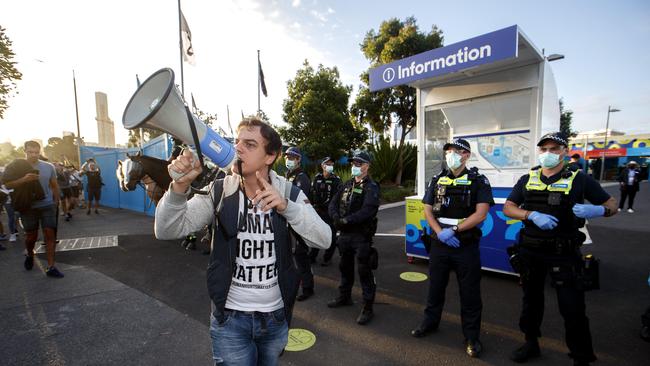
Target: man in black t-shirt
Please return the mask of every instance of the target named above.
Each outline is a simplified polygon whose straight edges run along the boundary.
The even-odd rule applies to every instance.
[[[585,314],[585,290],[591,289],[585,273],[586,266],[579,248],[586,238],[579,230],[587,219],[616,214],[616,201],[591,177],[577,171],[565,168],[562,162],[568,151],[568,140],[562,133],[551,133],[542,137],[537,144],[540,164],[518,180],[504,206],[504,214],[515,219],[522,220],[524,225],[519,234],[519,240],[515,250],[520,258],[518,269],[524,294],[519,326],[525,337],[526,343],[511,354],[511,360],[522,363],[541,354],[538,341],[544,308],[544,289],[546,274],[550,273],[552,283],[557,293],[560,310],[565,322],[567,346],[576,365],[586,365],[596,360],[593,349],[588,319]],[[593,204],[584,204],[585,199]]]
[[[91,212],[92,201],[94,200],[95,202],[94,210],[96,214],[99,214],[98,208],[101,195],[101,189],[102,185],[101,172],[94,160],[90,160],[87,164],[84,168],[80,174],[82,175],[86,175],[88,180],[87,183],[87,212],[88,216]]]

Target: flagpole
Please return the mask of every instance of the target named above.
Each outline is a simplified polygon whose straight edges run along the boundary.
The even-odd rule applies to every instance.
[[[73,76],[73,86],[74,90],[75,108],[76,117],[77,137],[77,147],[79,166],[81,166],[81,153],[80,148],[83,142],[80,135],[80,126],[78,108],[78,101],[77,94],[76,79],[74,69],[72,70]]]
[[[258,108],[257,113],[259,116],[260,109],[261,111],[260,104],[260,90],[261,86],[260,75],[260,50],[257,50],[258,64],[258,73],[257,71],[258,79],[258,86],[257,90]]]
[[[229,107],[227,104],[227,117],[228,125],[230,132],[232,138],[234,138],[234,134],[232,128],[230,120],[230,116]]]
[[[183,57],[183,50],[182,27],[182,21],[181,4],[181,0],[178,0],[178,8],[179,30],[179,45],[180,67],[181,89],[181,93],[184,99],[184,80]]]

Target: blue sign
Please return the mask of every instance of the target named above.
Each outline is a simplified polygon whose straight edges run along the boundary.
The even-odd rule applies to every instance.
[[[370,70],[370,91],[375,91],[399,85],[407,84],[414,81],[443,75],[464,70],[469,68],[502,60],[517,57],[518,45],[518,26],[509,27],[450,45],[428,51],[387,64],[379,66]]]

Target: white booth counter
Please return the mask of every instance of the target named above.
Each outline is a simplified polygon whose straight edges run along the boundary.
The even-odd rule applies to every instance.
[[[516,25],[374,68],[370,73],[371,92],[404,83],[417,88],[417,138],[418,146],[417,195],[406,199],[406,229],[405,252],[408,257],[429,258],[421,239],[424,232],[431,233],[423,213],[422,197],[431,178],[442,170],[444,160],[443,145],[453,138],[464,138],[470,142],[472,155],[467,167],[476,167],[490,180],[496,204],[482,225],[481,258],[484,269],[512,273],[505,248],[513,244],[522,225],[521,221],[508,218],[502,212],[504,202],[518,178],[536,164],[536,141],[545,133],[559,130],[560,111],[557,90],[549,62],[524,34]]]

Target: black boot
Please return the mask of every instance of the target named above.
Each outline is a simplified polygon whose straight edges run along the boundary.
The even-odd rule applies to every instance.
[[[357,319],[357,323],[361,325],[364,325],[370,322],[374,315],[372,303],[365,303],[362,309],[362,311]]]
[[[477,358],[481,356],[480,355],[483,349],[482,343],[477,339],[473,340],[467,340],[465,344],[466,348],[466,351],[467,355],[473,358]]]
[[[420,338],[425,336],[438,330],[438,325],[436,324],[429,324],[425,322],[423,322],[416,328],[411,331],[411,334],[413,337]]]
[[[352,300],[350,296],[345,296],[341,295],[336,298],[328,302],[327,305],[330,308],[336,308],[344,306],[348,306],[353,304]]]
[[[512,353],[510,357],[511,360],[518,363],[523,363],[527,361],[532,358],[540,357],[540,350],[539,345],[537,339],[531,339],[526,341],[523,345],[514,351]]]
[[[298,301],[302,301],[306,300],[314,295],[314,289],[312,288],[303,288],[302,294],[298,295],[296,299]]]

